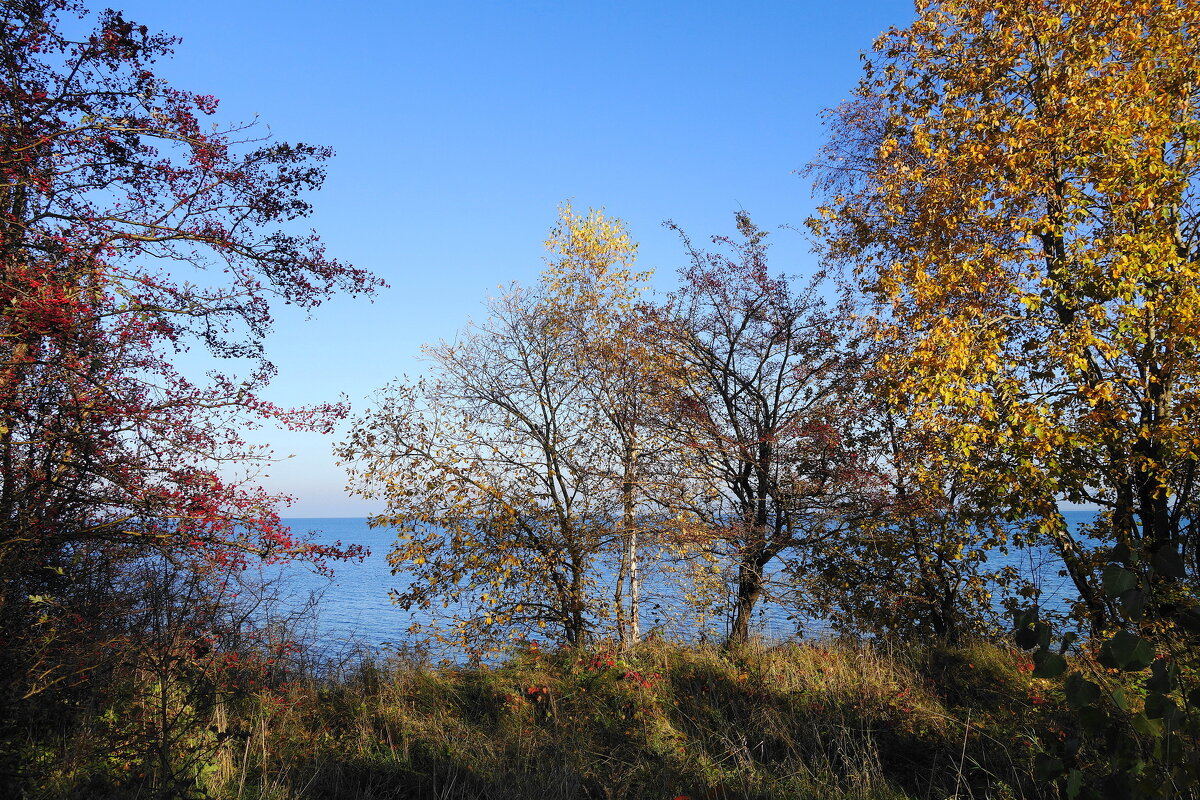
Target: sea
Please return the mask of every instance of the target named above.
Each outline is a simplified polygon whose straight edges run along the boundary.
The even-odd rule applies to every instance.
[[[411,650],[415,644],[408,631],[413,624],[429,621],[419,612],[406,610],[391,602],[390,590],[404,590],[404,576],[393,575],[386,557],[395,540],[394,530],[369,527],[364,518],[290,518],[283,521],[296,532],[322,543],[362,544],[371,553],[361,561],[331,562],[332,575],[324,575],[303,564],[291,564],[263,569],[262,576],[268,588],[263,601],[273,620],[286,620],[322,652],[374,651],[382,653]],[[644,591],[642,628],[675,639],[700,639],[721,635],[728,621],[717,617],[697,620],[682,601],[682,587],[671,585],[671,579],[649,575]],[[996,555],[996,566],[1014,566],[1022,576],[1033,577],[1041,592],[1039,602],[1046,608],[1062,608],[1074,598],[1074,589],[1048,550],[1035,548],[1010,551],[1006,556]],[[803,615],[781,603],[762,602],[753,621],[753,632],[766,638],[820,637],[829,633],[829,624],[820,618]],[[1068,524],[1075,528],[1094,519],[1096,511],[1086,509],[1063,510]]]

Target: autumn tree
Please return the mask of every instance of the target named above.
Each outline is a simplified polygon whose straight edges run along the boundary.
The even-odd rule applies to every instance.
[[[730,640],[743,641],[748,637],[753,610],[767,589],[767,568],[779,559],[794,566],[849,519],[854,497],[870,481],[852,443],[853,387],[860,360],[845,309],[822,299],[820,275],[798,290],[768,269],[766,235],[743,213],[736,216],[740,238],[714,237],[715,251],[700,250],[685,237],[691,264],[681,271],[681,288],[660,314],[660,344],[674,368],[670,383],[663,383],[664,415],[675,449],[678,493],[669,501],[686,516],[703,522],[699,542],[731,561],[735,572]]]
[[[860,454],[873,477],[871,488],[863,493],[855,517],[813,555],[807,571],[795,577],[803,593],[802,606],[812,615],[828,619],[835,629],[851,633],[955,642],[968,635],[986,633],[995,625],[1001,592],[1027,590],[1014,566],[998,564],[998,558],[1020,531],[1020,525],[995,514],[992,508],[978,506],[971,482],[959,471],[932,471],[947,446],[946,437],[924,427],[908,425],[905,408],[886,383],[869,375],[860,389],[869,400],[859,405],[854,426]]]
[[[60,0],[0,1],[0,426],[0,634],[4,639],[6,720],[20,698],[86,675],[105,650],[64,645],[84,621],[121,624],[135,599],[114,591],[106,595],[110,608],[79,605],[94,595],[81,577],[105,559],[165,558],[179,568],[225,570],[257,557],[321,559],[341,552],[300,542],[279,523],[279,499],[256,489],[245,468],[267,455],[241,439],[246,426],[267,421],[321,430],[340,412],[336,406],[290,411],[276,408],[257,395],[274,371],[261,350],[275,300],[311,309],[334,292],[369,292],[377,283],[369,274],[327,258],[316,235],[293,228],[310,210],[304,195],[321,185],[327,148],[276,142],[251,126],[201,124],[218,107],[216,99],[172,88],[153,74],[154,59],[169,54],[173,41],[110,11],[91,17],[82,4]],[[183,377],[171,363],[176,354],[195,345],[220,358],[247,359],[246,375],[212,373],[203,380]]]
[[[449,614],[449,639],[473,652],[501,640],[539,635],[577,645],[591,638],[614,610],[619,634],[626,643],[637,639],[637,539],[645,500],[642,486],[644,390],[637,378],[642,352],[624,335],[646,276],[632,271],[636,248],[621,221],[593,211],[584,217],[565,204],[548,241],[548,266],[534,287],[515,287],[488,302],[488,318],[465,328],[455,339],[424,348],[432,367],[421,381],[396,383],[382,391],[376,407],[357,420],[338,453],[348,464],[354,490],[387,502],[387,511],[372,522],[397,529],[400,541],[390,557],[396,573],[410,579],[395,599],[405,607]],[[619,565],[611,588],[601,576],[615,552]]]
[[[865,287],[880,303],[879,334],[901,343],[889,365],[902,391],[919,402],[924,425],[950,434],[942,459],[956,460],[998,509],[1039,520],[1041,533],[1056,546],[1093,628],[1102,628],[1118,613],[1099,587],[1099,564],[1117,564],[1139,574],[1164,618],[1191,619],[1197,578],[1197,411],[1197,211],[1195,199],[1197,112],[1197,9],[1193,4],[1117,3],[926,3],[914,25],[879,39],[856,99],[832,114],[832,139],[820,168],[828,199],[815,225],[831,258],[855,265]],[[1073,537],[1057,508],[1060,501],[1097,504],[1104,512],[1098,548]]]
[[[559,329],[559,348],[574,361],[582,379],[582,390],[600,414],[602,427],[593,433],[609,450],[607,456],[594,462],[598,477],[612,485],[611,493],[619,500],[612,514],[618,521],[621,552],[614,583],[613,607],[620,646],[624,649],[640,638],[640,586],[639,544],[651,511],[651,463],[656,455],[658,442],[652,422],[655,406],[651,398],[657,355],[641,332],[644,317],[637,303],[651,272],[634,272],[636,246],[621,221],[594,210],[582,217],[568,205],[560,209],[560,220],[545,245],[552,252],[542,278],[546,291],[542,311]]]
[[[399,541],[389,557],[395,573],[406,575],[408,587],[393,596],[403,608],[431,611],[451,608],[452,630],[438,634],[475,653],[481,643],[527,635],[550,624],[552,636],[581,643],[591,628],[589,613],[594,589],[590,566],[599,548],[602,513],[594,498],[592,474],[586,463],[596,452],[589,434],[596,421],[583,399],[579,376],[558,350],[555,326],[536,312],[538,303],[527,291],[516,287],[489,303],[487,320],[463,330],[455,340],[425,347],[432,373],[414,383],[399,382],[382,390],[374,408],[354,422],[349,438],[337,448],[338,457],[349,463],[351,488],[364,496],[384,500],[388,510],[370,522],[397,530]]]
[[[854,265],[864,287],[877,300],[876,330],[895,347],[887,367],[914,408],[913,423],[946,439],[932,455],[929,472],[959,469],[979,499],[1010,519],[1031,520],[1038,537],[1054,547],[1078,593],[1080,615],[1104,666],[1122,672],[1148,671],[1145,709],[1130,708],[1105,675],[1072,673],[1063,687],[1085,730],[1107,737],[1111,773],[1104,788],[1116,796],[1183,796],[1197,781],[1194,662],[1200,623],[1200,539],[1197,524],[1200,388],[1200,277],[1196,177],[1200,174],[1198,84],[1200,7],[1191,2],[923,2],[913,25],[881,36],[854,100],[832,113],[832,139],[817,170],[827,199],[815,226],[829,258]],[[1056,678],[1068,668],[1041,621],[1025,616],[1018,622],[1018,643],[1037,649],[1038,677]],[[1079,795],[1082,771],[1075,754],[1060,752],[1043,759],[1045,778],[1062,777],[1069,796]],[[1095,504],[1101,511],[1088,539],[1073,534],[1058,507],[1064,502]]]

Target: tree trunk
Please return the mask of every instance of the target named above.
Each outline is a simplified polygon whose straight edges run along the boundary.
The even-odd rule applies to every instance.
[[[1093,583],[1089,571],[1080,560],[1078,548],[1072,537],[1068,534],[1054,535],[1054,541],[1068,576],[1076,588],[1085,607],[1092,636],[1099,635],[1108,624],[1108,608],[1101,593]]]
[[[615,614],[615,625],[618,637],[618,648],[621,653],[626,652],[630,646],[628,626],[624,605],[624,590],[629,572],[628,547],[623,543],[613,597]]]
[[[623,520],[625,547],[624,560],[628,568],[629,575],[630,601],[628,621],[628,638],[631,645],[637,643],[640,638],[639,603],[639,583],[637,550],[638,544],[638,527],[634,494],[637,465],[637,452],[631,449],[626,456],[622,488]]]
[[[639,579],[637,550],[638,546],[638,526],[636,518],[635,487],[637,456],[635,451],[627,450],[625,454],[621,493],[622,501],[622,514],[621,527],[622,551],[614,598],[616,607],[616,620],[620,651],[625,652],[640,640],[639,599],[640,583]],[[627,580],[629,588],[629,607],[627,612],[624,605],[624,588]]]
[[[572,646],[579,646],[584,644],[587,632],[586,613],[586,600],[584,592],[584,573],[581,554],[572,553],[570,588],[565,635],[568,643]]]
[[[631,642],[636,644],[640,639],[640,610],[639,606],[640,586],[638,555],[638,531],[636,527],[632,527],[628,535],[628,550],[630,593],[629,630]]]
[[[740,644],[748,641],[751,617],[755,606],[763,592],[763,583],[762,568],[757,559],[751,559],[749,563],[743,562],[739,567],[737,598],[734,607],[734,615],[728,639],[728,644]]]

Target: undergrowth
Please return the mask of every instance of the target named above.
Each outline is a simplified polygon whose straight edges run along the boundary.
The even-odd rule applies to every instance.
[[[966,798],[1002,800],[1054,796],[1034,775],[1039,742],[1063,734],[1068,717],[1050,682],[1031,677],[1032,664],[1022,652],[986,642],[948,648],[829,641],[749,645],[734,649],[647,642],[622,657],[603,647],[582,650],[523,648],[498,665],[432,667],[417,660],[362,658],[323,678],[281,670],[252,690],[227,689],[204,731],[209,753],[190,786],[149,788],[138,783],[143,764],[79,758],[81,736],[95,736],[99,723],[27,743],[40,754],[39,777],[26,783],[27,797],[201,797],[259,800],[291,798],[469,798],[483,800],[582,798],[780,798],[879,800]]]
[[[860,643],[755,644],[732,650],[651,642],[622,657],[607,649],[514,652],[504,664],[466,669],[364,659],[335,679],[294,681],[226,708],[228,742],[203,785],[212,796],[223,798],[591,798],[950,798],[1030,798],[1040,796],[1031,765],[1038,738],[1054,728],[1057,703],[1044,683],[1031,677],[1024,654],[986,643],[957,648],[884,650]]]

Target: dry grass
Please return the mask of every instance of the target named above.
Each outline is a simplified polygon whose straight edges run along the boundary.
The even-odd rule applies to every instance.
[[[1048,711],[1030,699],[1037,689],[1021,668],[1023,655],[983,643],[955,650],[881,651],[864,644],[752,644],[736,650],[648,643],[622,659],[605,650],[518,653],[498,668],[463,669],[365,661],[336,681],[304,681],[244,705],[238,731],[206,780],[212,795],[223,798],[540,798],[858,798],[1036,797],[1027,750],[1021,747]]]

